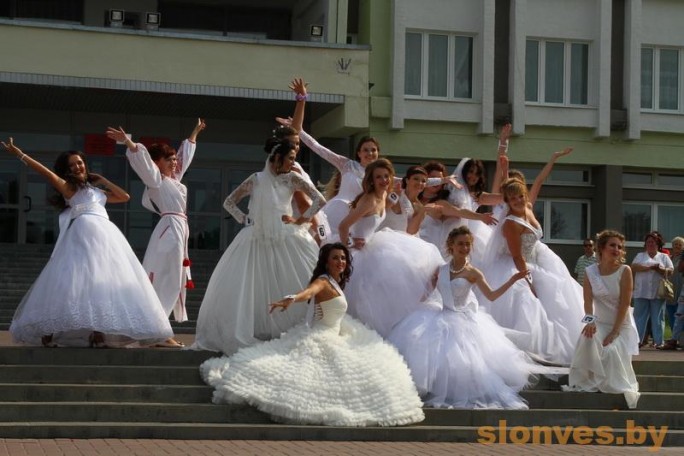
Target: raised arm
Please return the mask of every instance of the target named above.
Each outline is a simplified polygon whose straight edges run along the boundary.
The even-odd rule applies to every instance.
[[[345,166],[351,159],[337,154],[326,148],[316,141],[316,140],[303,130],[300,130],[300,140],[315,153],[328,162],[337,168],[340,172],[344,172]]]
[[[10,137],[8,143],[2,142],[1,143],[4,149],[11,154],[15,156],[26,165],[44,177],[50,185],[52,185],[63,197],[67,199],[73,196],[74,191],[70,187],[65,180],[60,177],[48,168],[26,154],[14,144],[12,136]]]
[[[305,113],[305,105],[307,98],[307,84],[300,78],[294,78],[288,87],[295,93],[295,98],[296,102],[291,124],[292,128],[296,130],[298,133],[302,131]]]
[[[529,193],[529,200],[532,205],[535,203],[538,195],[544,182],[547,178],[552,170],[555,163],[558,159],[562,157],[571,153],[573,148],[569,147],[560,151],[554,152],[549,160],[545,166],[541,171],[535,180],[533,184]]]
[[[154,188],[158,188],[161,186],[162,176],[158,167],[153,161],[146,148],[143,144],[132,141],[121,127],[117,129],[108,126],[106,134],[111,139],[123,144],[127,147],[126,156],[131,166],[136,173],[147,187]]]
[[[498,147],[497,160],[494,178],[492,183],[491,190],[492,193],[499,193],[501,184],[505,179],[503,171],[503,162],[500,157],[507,157],[507,155],[509,140],[512,129],[512,125],[508,123],[502,127],[499,138]],[[505,174],[507,177],[507,165]],[[482,203],[490,205],[493,203]],[[498,204],[497,202],[492,204]]]
[[[281,311],[285,311],[292,303],[297,302],[309,301],[313,297],[325,289],[328,285],[326,279],[322,278],[318,278],[312,282],[305,288],[297,293],[286,296],[279,300],[270,304],[269,309],[269,313],[272,313],[274,310],[279,308]]]
[[[467,209],[454,206],[445,201],[437,201],[434,205],[440,206],[442,215],[446,217],[458,217],[467,219],[480,221],[489,225],[495,225],[499,221],[490,213],[480,213]]]
[[[206,128],[206,124],[204,120],[199,117],[196,124],[188,138],[182,142],[177,151],[177,166],[175,172],[176,179],[180,180],[188,169],[194,157],[196,149],[196,143],[199,133]]]
[[[225,200],[223,204],[224,209],[232,215],[239,223],[246,224],[247,222],[247,215],[239,209],[237,205],[243,198],[252,193],[253,187],[256,180],[257,179],[256,174],[252,174],[249,178],[242,182]]]

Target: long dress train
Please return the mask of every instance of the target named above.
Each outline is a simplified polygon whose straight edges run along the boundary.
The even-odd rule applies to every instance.
[[[200,371],[205,382],[214,387],[213,403],[248,403],[271,415],[275,420],[303,424],[321,424],[339,426],[402,425],[424,420],[422,405],[406,365],[396,349],[382,340],[379,335],[345,314],[347,306],[345,298],[338,286],[339,296],[317,304],[316,318],[308,325],[304,323],[290,330],[280,338],[241,349],[234,356],[209,359],[201,365]],[[324,275],[335,287],[336,281]]]

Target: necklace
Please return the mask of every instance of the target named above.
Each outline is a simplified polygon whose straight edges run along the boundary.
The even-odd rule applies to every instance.
[[[469,263],[467,259],[466,260],[464,263],[463,267],[457,270],[454,270],[453,265],[454,264],[450,262],[450,267],[449,269],[451,274],[457,275],[464,271],[464,270]]]

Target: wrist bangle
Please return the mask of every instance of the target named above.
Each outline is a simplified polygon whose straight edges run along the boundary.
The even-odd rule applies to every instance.
[[[295,99],[297,101],[306,101],[308,97],[307,94],[298,94],[300,93],[296,94]]]
[[[24,165],[28,166],[28,164],[25,160],[25,159],[27,156],[28,155],[22,152],[22,154],[19,158],[19,159]]]

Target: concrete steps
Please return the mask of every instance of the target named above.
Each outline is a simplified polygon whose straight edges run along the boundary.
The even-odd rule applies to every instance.
[[[684,378],[682,361],[635,361],[635,368],[644,384],[652,383],[658,388],[649,391],[642,386],[643,393],[637,410],[627,410],[623,395],[561,392],[557,383],[544,379],[522,393],[531,406],[529,411],[497,410],[461,410],[425,409],[426,420],[413,426],[352,428],[275,424],[266,415],[251,407],[210,404],[212,389],[203,384],[199,376],[198,365],[214,353],[183,350],[143,349],[96,349],[24,347],[0,347],[0,438],[140,438],[179,439],[359,440],[472,442],[488,438],[511,438],[501,427],[516,428],[518,432],[543,432],[544,442],[563,442],[567,437],[564,432],[581,427],[610,429],[613,445],[641,436],[641,428],[667,426],[664,444],[670,446],[684,446]],[[642,445],[653,445],[653,439],[644,432]]]

